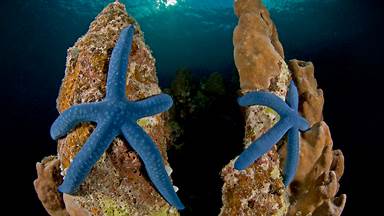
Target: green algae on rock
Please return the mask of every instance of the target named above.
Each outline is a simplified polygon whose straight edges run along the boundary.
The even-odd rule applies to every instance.
[[[65,74],[57,101],[57,107],[60,113],[76,104],[99,101],[104,98],[108,64],[111,53],[121,30],[131,24],[135,26],[135,30],[128,68],[126,90],[127,97],[131,100],[143,99],[161,92],[156,75],[155,61],[148,46],[144,42],[143,35],[137,22],[127,14],[123,4],[116,2],[107,6],[90,25],[88,32],[75,43],[74,47],[68,49],[66,68]],[[178,215],[177,211],[166,202],[158,193],[147,178],[143,165],[136,154],[129,146],[124,139],[117,137],[107,151],[96,164],[78,192],[75,196],[65,195],[63,200],[67,211],[71,215]],[[72,159],[81,148],[94,128],[94,124],[86,123],[75,128],[70,134],[58,141],[58,158],[60,162],[61,172],[63,176]],[[159,114],[139,123],[158,146],[165,162],[169,168],[166,151],[169,140],[169,129],[164,119],[164,114]]]

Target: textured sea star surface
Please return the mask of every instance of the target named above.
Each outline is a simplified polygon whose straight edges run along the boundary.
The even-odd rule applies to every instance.
[[[304,131],[308,129],[309,127],[307,120],[300,116],[298,112],[298,94],[297,89],[293,81],[291,81],[286,103],[276,95],[268,92],[251,92],[239,98],[238,103],[242,106],[260,105],[269,107],[275,110],[279,114],[280,119],[271,129],[256,140],[239,156],[235,163],[235,168],[239,170],[245,169],[267,152],[287,133],[288,138],[287,147],[287,155],[284,168],[284,183],[287,187],[295,175],[297,167],[300,147],[299,142],[299,130]]]
[[[63,184],[58,188],[61,192],[69,194],[75,193],[79,186],[85,179],[97,161],[110,145],[116,136],[122,134],[134,150],[138,153],[144,164],[149,177],[156,188],[169,203],[179,209],[183,209],[184,206],[178,197],[168,176],[159,150],[151,139],[141,127],[137,124],[137,120],[141,118],[154,115],[168,110],[172,105],[172,99],[169,95],[161,94],[139,101],[129,101],[126,96],[126,73],[128,65],[128,60],[131,49],[134,28],[132,25],[122,30],[122,31],[110,58],[105,99],[100,102],[76,105],[63,112],[56,120],[51,127],[51,135],[53,139],[57,139],[65,135],[78,124],[82,122],[96,122],[97,126],[83,147],[75,157],[67,171]]]

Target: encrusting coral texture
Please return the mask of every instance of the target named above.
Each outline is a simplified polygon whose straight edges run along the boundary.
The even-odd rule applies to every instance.
[[[95,125],[91,123],[83,123],[76,127],[66,136],[58,140],[58,157],[51,157],[51,162],[44,161],[36,167],[42,171],[35,182],[35,188],[44,206],[51,215],[178,215],[177,210],[169,205],[156,190],[149,179],[143,165],[135,151],[130,148],[126,140],[119,136],[113,140],[112,144],[96,163],[85,180],[80,186],[79,191],[74,195],[64,194],[64,197],[56,191],[73,159],[95,129]],[[91,24],[87,33],[82,37],[75,44],[68,52],[65,74],[57,101],[57,107],[60,113],[78,104],[97,102],[101,101],[105,98],[108,67],[111,53],[122,30],[129,25],[134,25],[135,29],[127,72],[126,95],[129,100],[134,101],[144,99],[161,93],[156,75],[155,62],[150,50],[144,42],[143,35],[136,21],[126,13],[124,5],[115,1],[106,7]],[[137,122],[152,139],[159,149],[169,175],[172,170],[168,164],[166,151],[169,140],[169,129],[164,120],[164,113],[141,119]],[[40,168],[41,166],[53,167],[49,170]],[[61,176],[54,175],[51,173],[61,173]],[[57,166],[52,166],[52,162]]]
[[[162,157],[156,145],[141,127],[137,125],[137,121],[142,118],[155,115],[166,111],[172,106],[173,102],[170,96],[165,94],[161,94],[138,101],[128,101],[125,94],[126,78],[126,74],[129,56],[131,50],[134,28],[131,24],[128,28],[123,29],[112,53],[109,65],[106,93],[106,97],[100,102],[82,104],[73,106],[62,113],[53,124],[51,128],[51,135],[53,139],[57,139],[66,135],[69,131],[82,122],[96,122],[97,126],[90,137],[75,157],[67,171],[63,184],[59,186],[59,191],[68,194],[75,194],[77,189],[87,176],[96,162],[108,148],[113,140],[118,135],[123,135],[133,149],[137,152],[144,164],[149,177],[156,188],[168,202],[179,209],[183,209],[184,207],[177,195],[170,180],[163,163]]]
[[[286,148],[284,137],[275,147],[242,172],[234,169],[234,160],[224,167],[221,174],[224,181],[222,198],[223,204],[220,214],[221,216],[234,215],[293,215],[328,215],[337,216],[341,214],[345,204],[346,195],[335,197],[339,188],[339,180],[343,174],[344,166],[344,159],[341,150],[332,150],[332,141],[329,130],[322,117],[322,111],[324,100],[322,91],[318,89],[314,74],[314,68],[311,63],[294,60],[285,63],[283,49],[279,41],[276,29],[267,10],[260,0],[235,0],[235,12],[239,19],[233,38],[234,48],[234,57],[240,78],[241,94],[246,94],[251,91],[268,91],[285,100],[290,79],[294,81],[298,88],[299,99],[299,111],[308,121],[311,129],[301,134],[299,162],[296,175],[288,188],[284,188],[281,171],[285,160]],[[246,148],[255,140],[264,134],[278,121],[279,117],[273,110],[263,106],[252,106],[244,109],[246,122],[244,142]]]

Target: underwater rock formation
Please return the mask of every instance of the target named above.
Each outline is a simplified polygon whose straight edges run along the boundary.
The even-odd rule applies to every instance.
[[[262,5],[261,1],[249,0],[237,0],[235,3],[235,12],[239,19],[238,24],[234,31],[233,41],[235,62],[240,78],[241,94],[245,94],[250,91],[263,90],[271,92],[284,99],[291,79],[287,64],[285,63],[281,44],[278,40],[278,36],[276,32],[276,28],[273,23],[266,8]],[[235,215],[284,215],[288,209],[289,203],[286,197],[286,193],[280,169],[280,161],[276,146],[252,165],[248,168],[242,171],[234,170],[234,160],[222,169],[222,176],[224,180],[223,193],[223,205],[220,216]],[[246,121],[244,142],[246,146],[250,144],[268,130],[276,123],[278,116],[272,109],[260,106],[251,106],[245,110],[245,123]]]
[[[79,192],[74,196],[65,194],[63,199],[61,194],[57,193],[57,186],[62,180],[48,173],[39,175],[35,184],[38,195],[44,206],[51,215],[65,215],[63,206],[71,216],[76,215],[178,215],[177,210],[170,206],[159,194],[150,182],[141,161],[136,153],[129,146],[125,139],[117,137],[106,152],[95,165],[89,175],[81,186]],[[106,7],[91,24],[87,33],[77,41],[73,47],[68,49],[68,53],[65,74],[57,101],[57,108],[60,113],[76,104],[87,103],[101,101],[105,96],[107,72],[110,55],[122,29],[132,23],[135,27],[132,49],[129,59],[129,64],[127,76],[126,93],[129,100],[140,100],[161,93],[156,75],[155,62],[150,50],[144,42],[143,35],[136,21],[126,13],[125,5],[115,2]],[[64,176],[72,160],[94,129],[95,125],[91,123],[83,123],[74,129],[65,137],[58,140],[58,159],[52,159],[57,166],[53,167],[55,173],[60,173]],[[158,146],[170,175],[171,169],[167,161],[167,146],[169,142],[170,131],[165,122],[165,113],[139,120],[138,122]],[[50,195],[43,190],[51,191]],[[53,201],[47,196],[54,197]],[[48,164],[43,160],[42,164]]]
[[[285,63],[283,49],[279,41],[275,26],[261,0],[235,0],[235,12],[239,19],[233,38],[235,63],[239,73],[240,79],[241,95],[251,91],[268,91],[284,99],[291,79],[297,84],[300,98],[299,107],[301,113],[308,121],[311,127],[309,131],[301,134],[300,160],[297,172],[292,184],[286,189],[282,182],[282,170],[285,154],[285,138],[246,170],[240,171],[234,169],[234,160],[224,167],[221,174],[224,181],[222,198],[223,204],[220,216],[236,215],[340,215],[344,207],[346,198],[345,194],[335,198],[339,188],[338,182],[343,173],[344,165],[344,159],[340,150],[333,151],[329,129],[322,120],[322,109],[324,102],[323,93],[317,87],[312,64],[295,60]],[[277,122],[279,118],[275,112],[268,108],[260,106],[252,106],[244,110],[246,121],[244,143],[246,147],[267,131]]]

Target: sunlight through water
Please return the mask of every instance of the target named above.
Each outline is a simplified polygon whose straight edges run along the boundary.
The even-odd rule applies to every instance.
[[[213,72],[230,74],[234,71],[233,56],[233,46],[232,39],[233,31],[238,21],[233,9],[234,0],[119,0],[126,5],[127,12],[137,20],[143,30],[146,42],[153,52],[160,82],[169,82],[179,68],[187,68],[191,70],[198,76]],[[347,7],[354,6],[346,0],[263,0],[277,26],[280,38],[284,46],[287,58],[294,57],[299,57],[327,47],[331,42],[336,43],[354,35],[353,29],[349,30],[349,34],[343,34],[345,28],[350,29],[344,22],[346,18],[350,22],[356,22],[353,15],[344,15],[340,13],[340,5]],[[58,0],[54,1],[36,0],[36,4],[28,4],[30,8],[34,5],[40,7],[40,13],[54,14],[57,18],[55,22],[44,19],[53,29],[46,29],[50,31],[64,32],[72,36],[68,41],[68,47],[80,36],[85,33],[90,23],[99,12],[109,3],[114,0]],[[56,25],[57,19],[61,20],[67,27],[63,25]],[[316,46],[316,49],[308,48]]]

